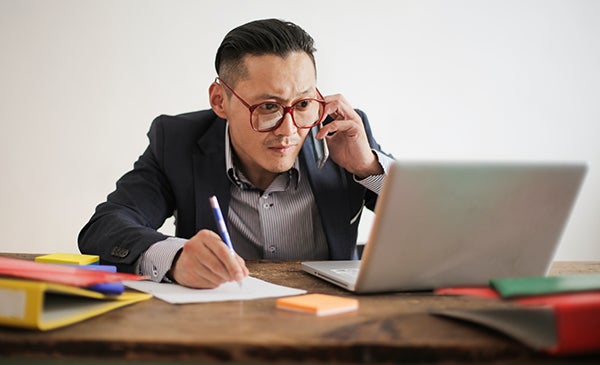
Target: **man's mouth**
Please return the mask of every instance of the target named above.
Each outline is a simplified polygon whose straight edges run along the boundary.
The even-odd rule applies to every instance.
[[[268,146],[269,150],[279,153],[283,154],[288,152],[292,150],[293,149],[295,145],[291,144],[286,144],[288,145],[280,145]]]

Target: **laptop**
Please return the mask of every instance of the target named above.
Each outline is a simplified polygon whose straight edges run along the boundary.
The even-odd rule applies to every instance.
[[[395,161],[389,170],[376,206],[374,222],[361,260],[341,261],[307,261],[301,263],[302,270],[356,293],[366,293],[431,290],[439,287],[485,285],[493,278],[524,276],[544,276],[548,271],[587,169],[585,164],[556,163],[408,162]]]

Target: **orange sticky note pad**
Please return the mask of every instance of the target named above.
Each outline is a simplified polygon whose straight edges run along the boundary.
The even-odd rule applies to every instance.
[[[358,310],[359,303],[357,299],[336,296],[321,294],[307,294],[305,295],[281,298],[277,299],[276,304],[277,308],[303,312],[313,313],[319,316],[330,315]]]

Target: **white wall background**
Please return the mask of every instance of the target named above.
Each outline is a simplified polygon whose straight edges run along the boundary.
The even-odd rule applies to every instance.
[[[1,252],[77,252],[76,236],[99,202],[114,188],[115,181],[128,170],[146,147],[145,135],[152,119],[161,113],[173,114],[207,108],[207,87],[214,77],[214,53],[225,33],[237,25],[259,18],[276,17],[294,21],[311,33],[316,40],[320,90],[326,93],[343,93],[354,104],[367,112],[380,143],[399,159],[575,160],[588,162],[590,170],[557,254],[559,260],[600,260],[600,1],[569,0],[427,1],[229,1],[225,2],[124,0],[0,0],[0,203]],[[360,238],[364,241],[372,216],[366,217]]]

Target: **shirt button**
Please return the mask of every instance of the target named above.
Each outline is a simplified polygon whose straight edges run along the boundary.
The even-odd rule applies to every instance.
[[[269,194],[266,194],[262,196],[262,199],[268,199],[269,198]]]
[[[266,209],[269,209],[270,208],[270,204],[266,203],[262,206]]]
[[[270,246],[269,249],[270,253],[275,253],[276,251],[276,247],[274,246]]]

